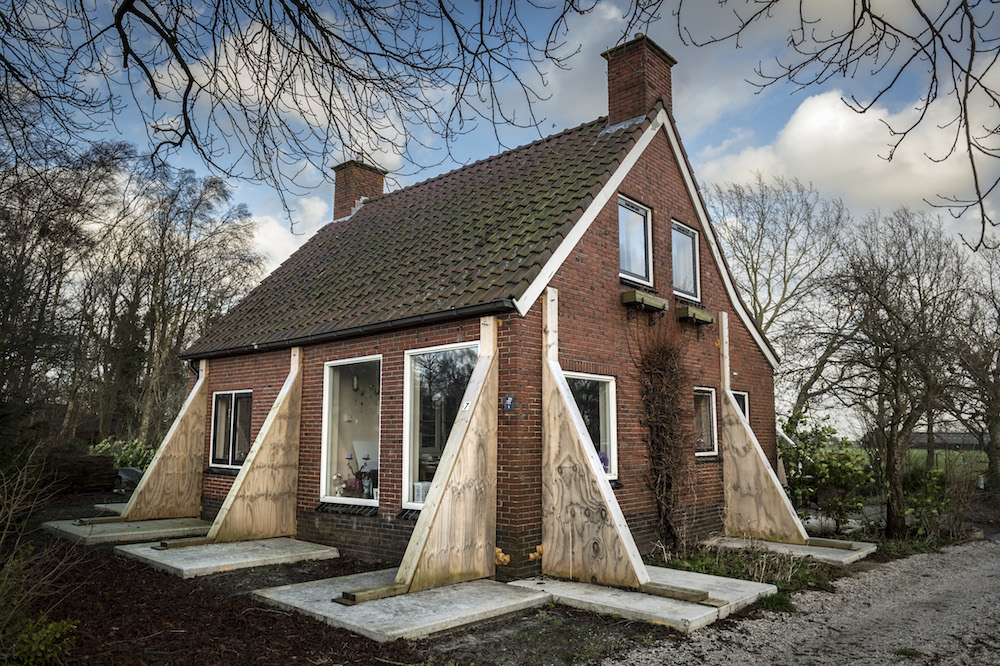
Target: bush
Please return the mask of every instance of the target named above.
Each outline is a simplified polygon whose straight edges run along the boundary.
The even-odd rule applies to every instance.
[[[965,522],[975,487],[974,474],[966,467],[950,467],[943,469],[921,470],[917,473],[912,474],[911,489],[906,496],[907,515],[910,519],[910,530],[915,536],[930,541],[934,541],[943,537],[952,538],[962,538],[965,534]]]
[[[835,448],[830,445],[830,439],[837,431],[824,423],[809,428],[806,417],[802,417],[798,423],[797,429],[792,435],[792,445],[783,439],[780,444],[781,454],[786,466],[790,499],[799,508],[815,504],[823,515],[833,519],[838,530],[852,512],[858,512],[863,509],[865,488],[874,481],[863,453],[853,447],[845,440],[841,447]]]
[[[90,455],[112,454],[114,461],[115,467],[133,467],[144,470],[151,462],[156,452],[156,448],[148,445],[138,439],[128,440],[117,440],[113,438],[108,438],[90,448]]]

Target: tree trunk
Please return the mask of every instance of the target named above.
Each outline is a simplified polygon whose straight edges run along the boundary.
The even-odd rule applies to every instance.
[[[934,417],[933,410],[929,404],[926,411],[927,429],[926,446],[925,469],[927,472],[935,468],[935,454]]]
[[[990,488],[994,492],[1000,492],[1000,410],[993,412],[990,416],[987,424],[987,428],[989,435],[989,441],[986,445],[988,460],[987,482]]]
[[[899,440],[899,434],[891,433],[886,438],[886,480],[888,488],[886,511],[886,525],[885,532],[887,537],[898,539],[905,537],[906,531],[905,517],[906,511],[903,490],[903,456],[905,455],[906,449]]]

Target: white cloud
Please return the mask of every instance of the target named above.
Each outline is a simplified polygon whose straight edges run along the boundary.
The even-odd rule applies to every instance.
[[[296,199],[296,207],[292,212],[291,218],[294,222],[294,232],[287,218],[277,215],[265,214],[253,216],[258,225],[256,237],[257,248],[268,257],[268,272],[277,267],[312,236],[315,232],[331,221],[332,216],[331,207],[325,198],[318,196],[310,196]]]
[[[940,128],[946,124],[948,108],[932,108],[929,116],[903,143],[889,162],[886,158],[892,138],[886,126],[905,127],[912,114],[911,110],[893,114],[883,107],[875,107],[865,114],[856,113],[843,104],[839,90],[808,97],[794,112],[772,144],[748,147],[727,153],[724,144],[706,149],[696,159],[698,176],[702,181],[717,183],[746,181],[752,172],[759,170],[770,176],[790,176],[813,184],[824,196],[841,198],[858,215],[873,207],[889,210],[902,206],[926,208],[925,200],[936,200],[936,195],[962,193],[969,185],[968,167],[961,152],[942,162],[931,161],[927,155],[938,157],[945,155],[951,137],[948,131]],[[968,234],[968,223],[963,228]]]

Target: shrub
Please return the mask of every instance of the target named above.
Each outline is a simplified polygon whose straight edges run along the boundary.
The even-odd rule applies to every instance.
[[[922,470],[917,474],[913,474],[912,487],[906,498],[907,515],[910,519],[910,529],[917,537],[930,541],[934,541],[943,537],[960,538],[965,535],[965,521],[969,511],[969,506],[975,491],[975,475],[966,467],[956,467],[950,466],[945,469]]]
[[[786,465],[790,498],[798,508],[814,503],[821,513],[833,519],[838,530],[852,512],[863,510],[865,489],[873,480],[863,453],[845,443],[837,449],[830,445],[830,437],[836,433],[834,428],[824,423],[809,427],[805,416],[798,421],[797,429],[792,435],[792,443],[782,440],[780,445],[782,457]]]
[[[108,438],[91,447],[89,453],[94,455],[112,454],[116,467],[133,467],[145,470],[152,460],[156,452],[156,448],[137,439],[129,440],[117,440],[113,438]]]

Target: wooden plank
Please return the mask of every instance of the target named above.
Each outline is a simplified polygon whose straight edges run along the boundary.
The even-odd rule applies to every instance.
[[[558,361],[558,298],[556,290],[548,288],[543,301],[542,428],[542,572],[552,576],[639,590],[650,579],[578,409]]]
[[[208,537],[190,537],[188,538],[180,538],[166,541],[162,541],[157,545],[151,547],[156,550],[164,550],[212,544],[215,540]]]
[[[724,524],[727,536],[749,537],[770,541],[803,545],[807,543],[808,536],[757,439],[729,388],[729,352],[728,313],[720,312],[720,349],[723,377],[723,390],[721,391],[719,433],[723,465],[724,510]]]
[[[707,600],[709,596],[707,591],[681,587],[651,582],[641,585],[641,591],[648,594],[685,601],[697,603],[701,603]]]
[[[396,576],[396,584],[405,585],[410,592],[459,582],[495,576],[497,430],[498,424],[498,356],[496,352],[496,317],[485,317],[481,319],[480,352],[462,402],[470,408],[460,411],[450,434],[429,491]]]
[[[395,582],[342,592],[342,597],[334,598],[333,601],[344,605],[354,605],[358,603],[396,596],[404,594],[408,592],[408,585],[402,584]]]
[[[117,523],[130,521],[130,519],[119,516],[110,516],[86,518],[81,518],[74,521],[74,525],[96,525]]]
[[[207,380],[209,365],[207,360],[201,360],[198,379],[121,514],[122,519],[133,521],[168,518],[194,517],[199,515],[201,507],[202,473],[206,415],[209,397]]]
[[[810,537],[807,541],[807,546],[823,547],[856,551],[861,549],[854,542],[843,540],[823,538],[816,538]]]
[[[257,436],[207,536],[217,542],[226,542],[295,535],[295,512],[298,472],[298,452],[302,375],[301,348],[296,347],[291,350],[290,371]]]

